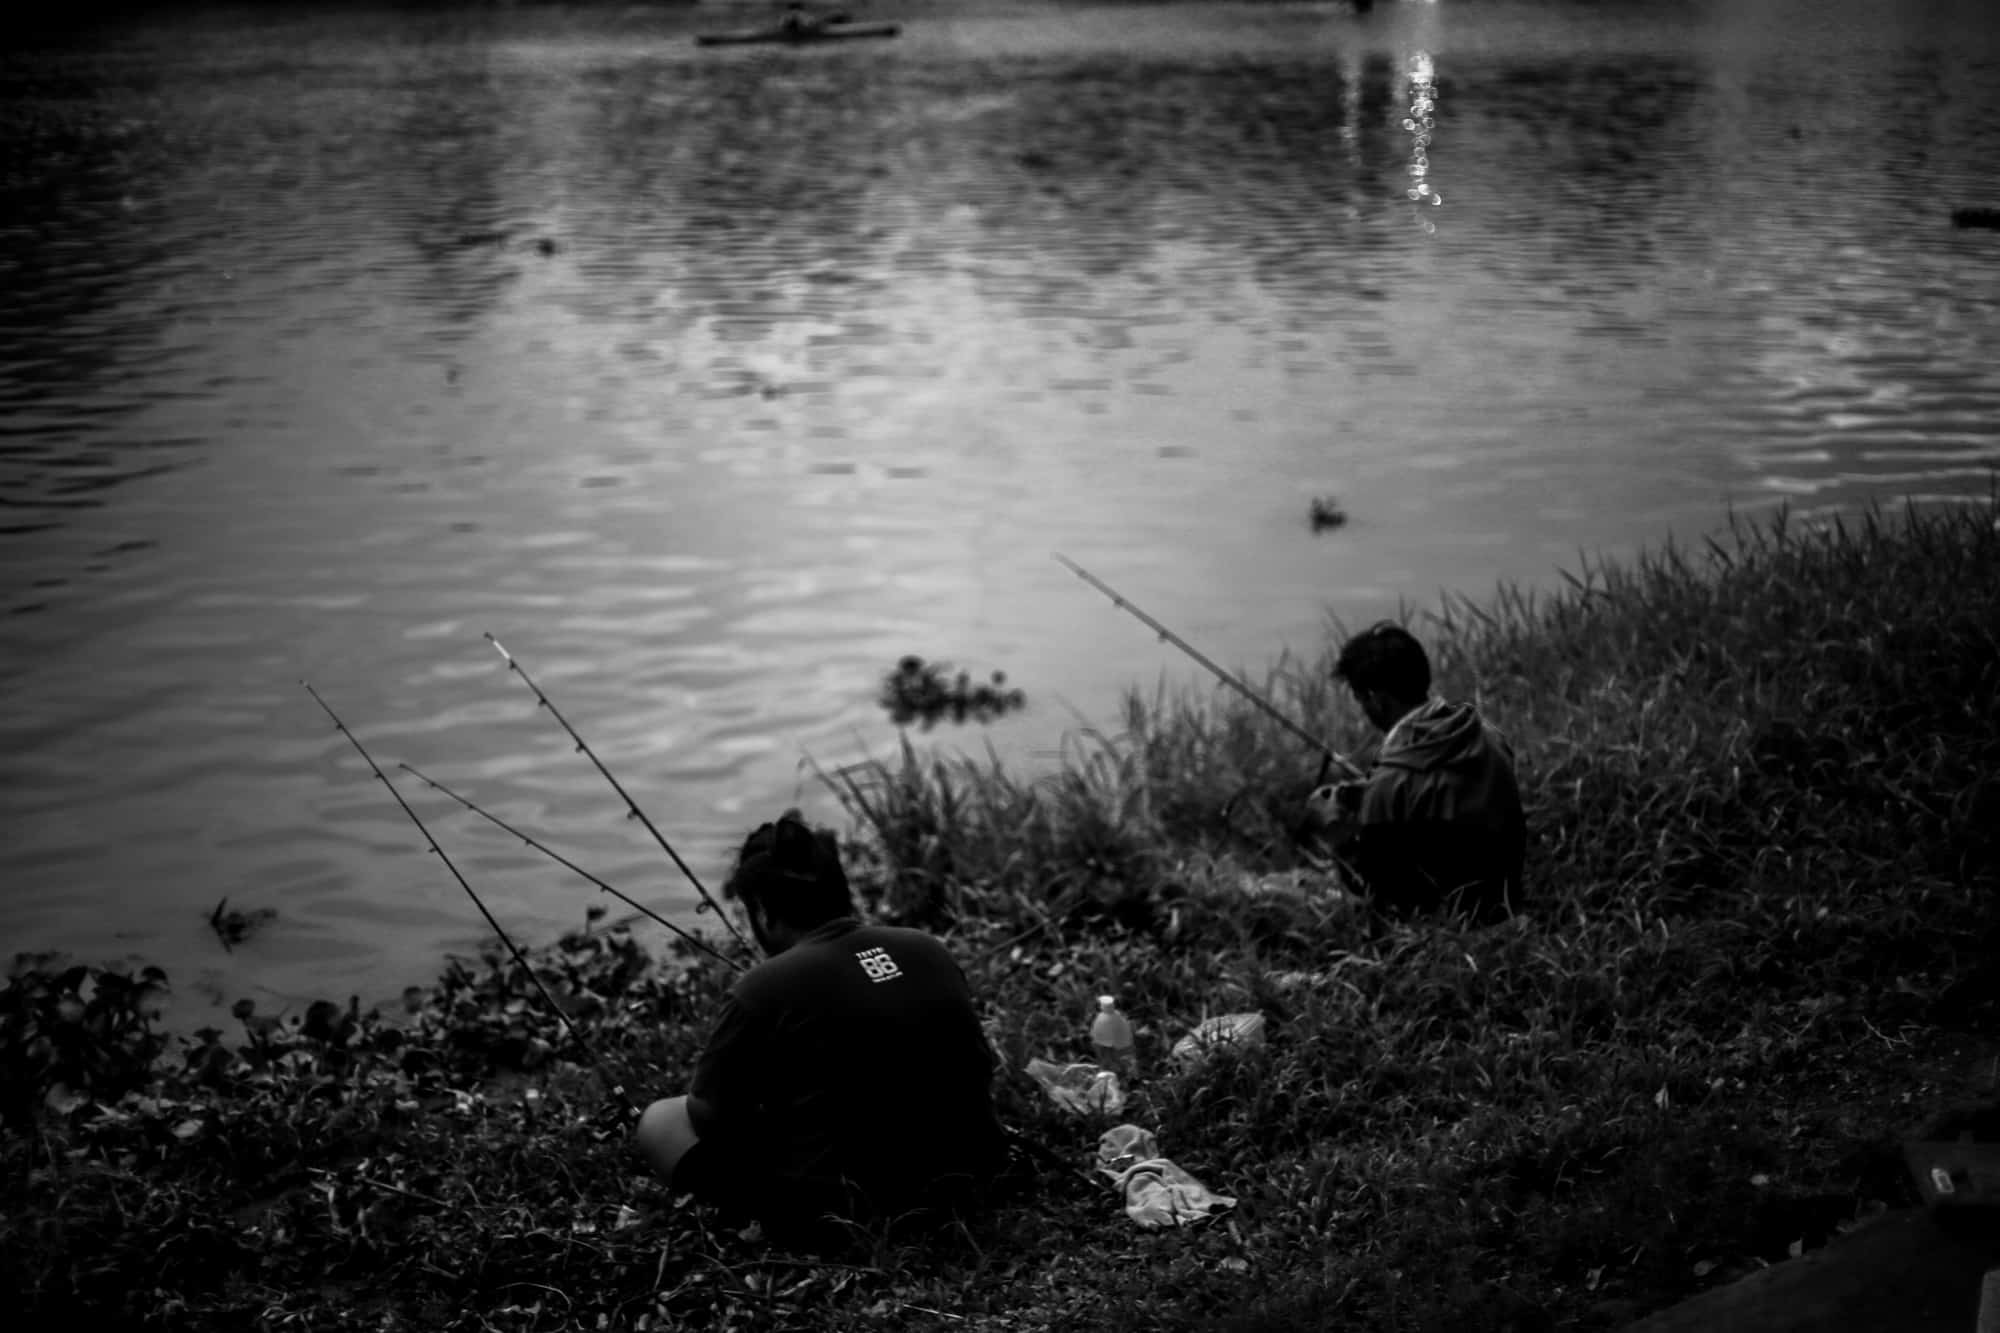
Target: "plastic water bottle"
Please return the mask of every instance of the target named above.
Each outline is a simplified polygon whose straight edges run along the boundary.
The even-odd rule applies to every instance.
[[[1122,1078],[1129,1079],[1135,1071],[1135,1051],[1133,1030],[1128,1020],[1117,1008],[1114,995],[1098,996],[1098,1011],[1092,1021],[1090,1029],[1091,1038],[1100,1067],[1114,1071]]]

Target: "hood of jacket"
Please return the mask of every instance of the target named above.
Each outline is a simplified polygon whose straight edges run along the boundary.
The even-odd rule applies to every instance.
[[[1484,762],[1497,742],[1504,749],[1504,742],[1486,727],[1473,704],[1432,699],[1398,721],[1385,737],[1376,761],[1380,765],[1419,773]]]

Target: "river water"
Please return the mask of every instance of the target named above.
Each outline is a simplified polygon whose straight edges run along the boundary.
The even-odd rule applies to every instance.
[[[0,58],[0,832],[0,937],[8,947],[160,961],[177,979],[176,1020],[202,1020],[238,996],[389,996],[483,933],[462,892],[299,684],[308,677],[385,765],[409,761],[683,920],[694,895],[481,635],[503,641],[712,886],[745,828],[790,801],[833,813],[803,765],[887,753],[897,735],[873,695],[904,652],[1010,673],[1030,707],[990,728],[927,735],[1039,764],[1080,718],[1105,722],[1122,687],[1197,673],[1051,560],[1062,550],[1222,660],[1255,668],[1349,620],[1554,571],[1779,503],[1826,514],[1889,498],[1984,499],[2000,442],[2000,233],[1952,227],[1953,208],[2000,205],[2000,27],[1980,0],[1677,0],[1571,3],[1198,4],[936,3],[865,11],[906,24],[897,40],[697,50],[690,35],[760,13],[698,7],[189,10],[15,44]],[[579,920],[592,891],[414,783],[407,793],[509,929],[538,941]],[[206,922],[223,899],[277,917],[231,953]],[[1308,505],[1334,494],[1353,521],[1316,536]]]

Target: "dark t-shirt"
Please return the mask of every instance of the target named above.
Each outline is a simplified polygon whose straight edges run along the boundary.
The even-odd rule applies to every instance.
[[[753,968],[735,983],[695,1072],[687,1108],[701,1141],[768,1172],[803,1205],[855,1197],[876,1210],[896,1210],[924,1200],[942,1177],[982,1179],[995,1170],[1004,1150],[990,1090],[994,1063],[962,972],[941,943],[925,933],[838,919],[812,931],[790,948]]]

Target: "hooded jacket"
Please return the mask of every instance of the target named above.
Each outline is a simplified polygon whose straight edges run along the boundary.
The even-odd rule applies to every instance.
[[[1503,915],[1518,903],[1525,848],[1525,822],[1511,746],[1500,732],[1485,723],[1473,705],[1433,699],[1400,719],[1386,735],[1340,848],[1361,879],[1373,903],[1396,915],[1450,906],[1487,920]]]

